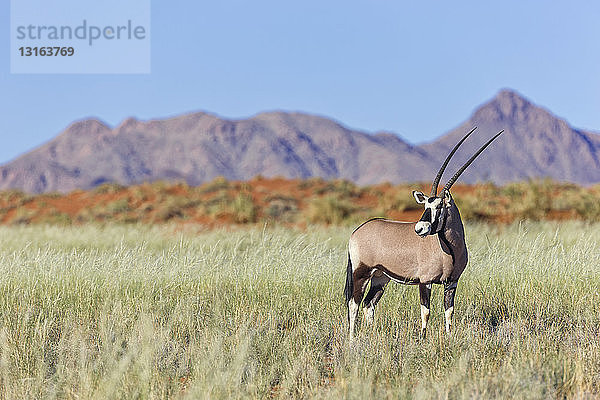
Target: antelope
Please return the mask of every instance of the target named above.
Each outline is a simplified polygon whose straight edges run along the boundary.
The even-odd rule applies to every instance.
[[[348,309],[349,329],[349,337],[353,338],[358,310],[368,283],[372,284],[363,302],[364,318],[368,326],[373,323],[375,307],[383,295],[386,285],[391,281],[403,284],[419,285],[421,320],[421,337],[425,337],[430,311],[430,300],[432,284],[444,284],[445,331],[448,335],[451,330],[455,294],[458,281],[467,264],[468,256],[464,230],[459,211],[450,193],[451,187],[465,170],[488,145],[503,133],[503,129],[480,148],[455,174],[446,184],[440,194],[437,193],[439,182],[448,163],[461,144],[475,131],[476,126],[460,140],[448,155],[434,179],[429,197],[419,191],[412,192],[417,203],[424,205],[424,211],[418,222],[403,222],[380,218],[370,219],[355,229],[349,238],[346,281],[344,293]]]

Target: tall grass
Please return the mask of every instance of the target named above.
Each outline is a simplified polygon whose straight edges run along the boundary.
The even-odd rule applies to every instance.
[[[347,239],[351,229],[318,227],[302,232],[278,228],[204,232],[181,232],[168,227],[128,226],[39,227],[1,227],[0,260],[0,398],[8,398],[430,398],[507,398],[592,397],[600,394],[600,225],[572,222],[519,224],[500,228],[483,225],[467,225],[470,263],[459,283],[455,309],[455,329],[449,338],[444,335],[441,288],[435,287],[428,339],[419,339],[418,291],[413,287],[391,285],[379,305],[373,330],[362,326],[353,344],[346,342],[346,313],[342,297]]]

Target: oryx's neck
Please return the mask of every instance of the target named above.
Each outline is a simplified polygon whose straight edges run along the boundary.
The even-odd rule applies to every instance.
[[[466,252],[465,237],[464,229],[458,208],[453,202],[452,205],[448,210],[448,214],[445,220],[443,229],[437,234],[447,247],[449,247],[453,258],[461,256]]]

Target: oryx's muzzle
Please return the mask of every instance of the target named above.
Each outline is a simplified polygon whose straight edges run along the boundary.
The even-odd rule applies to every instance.
[[[415,231],[419,236],[424,237],[431,233],[433,221],[432,216],[432,212],[431,208],[426,208],[423,214],[420,219],[415,226]]]
[[[424,221],[418,221],[415,226],[415,233],[421,237],[424,237],[428,235],[431,231],[432,224],[430,222]]]

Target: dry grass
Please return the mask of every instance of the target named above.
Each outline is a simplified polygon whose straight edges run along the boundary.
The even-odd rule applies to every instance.
[[[176,233],[172,228],[131,225],[67,227],[37,226],[1,227],[0,260],[0,398],[307,398],[585,398],[600,396],[600,270],[600,225],[577,222],[554,223],[540,222],[491,227],[483,224],[467,224],[470,263],[458,285],[454,332],[449,338],[444,335],[440,287],[434,287],[430,336],[420,341],[418,295],[414,287],[392,285],[378,306],[374,330],[360,329],[353,346],[346,341],[346,319],[342,293],[345,269],[346,241],[352,228],[311,227],[306,233],[282,228],[224,231]]]

